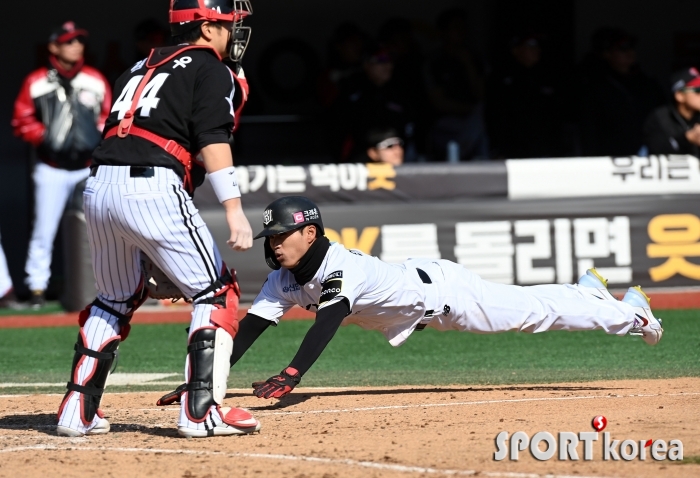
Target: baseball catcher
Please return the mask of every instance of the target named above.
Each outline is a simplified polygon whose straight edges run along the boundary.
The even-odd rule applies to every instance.
[[[100,146],[95,150],[84,197],[84,207],[98,296],[80,315],[80,328],[68,389],[58,411],[58,434],[71,437],[108,433],[110,426],[99,409],[106,381],[120,343],[129,336],[131,316],[153,290],[154,297],[169,295],[175,288],[194,305],[189,333],[185,369],[186,381],[178,423],[178,434],[187,437],[204,437],[252,433],[260,429],[260,423],[246,410],[223,407],[232,350],[238,327],[239,288],[233,271],[224,264],[211,235],[191,200],[194,190],[204,179],[205,173],[225,211],[230,233],[229,245],[240,252],[252,246],[252,230],[243,212],[229,142],[240,108],[248,94],[240,63],[251,32],[242,22],[252,11],[249,0],[171,0],[170,23],[176,46],[154,49],[148,57],[137,63],[117,80],[115,97]],[[221,62],[226,56],[235,63],[233,71]],[[148,272],[148,287],[144,282],[144,271]],[[143,254],[149,259],[142,265]]]
[[[573,285],[542,285],[526,287],[490,283],[458,264],[446,260],[412,259],[402,264],[388,264],[356,250],[348,250],[326,238],[319,208],[306,197],[283,197],[269,205],[263,215],[264,228],[256,238],[265,238],[265,260],[272,271],[246,316],[242,320],[230,364],[236,363],[254,341],[271,325],[275,325],[294,304],[316,312],[316,319],[291,362],[277,375],[265,381],[253,383],[253,393],[260,398],[281,398],[295,388],[332,339],[341,324],[355,324],[365,329],[381,331],[392,346],[401,346],[413,332],[429,327],[439,330],[456,330],[477,333],[494,333],[510,331],[536,333],[552,330],[605,330],[609,335],[640,335],[647,344],[654,345],[660,341],[663,331],[660,321],[653,316],[648,299],[640,287],[631,287],[620,302],[607,291],[607,282],[592,268]],[[175,402],[181,393],[181,388],[161,398],[159,405]]]

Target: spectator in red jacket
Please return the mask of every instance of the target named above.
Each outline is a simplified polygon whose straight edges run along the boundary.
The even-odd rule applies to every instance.
[[[72,22],[67,22],[53,31],[49,39],[49,65],[30,73],[24,82],[15,103],[12,124],[15,135],[35,147],[38,160],[33,172],[35,188],[35,219],[25,270],[28,276],[27,283],[32,292],[32,307],[39,308],[43,305],[44,295],[50,276],[50,266],[54,240],[63,211],[76,186],[88,177],[91,154],[101,139],[101,133],[110,110],[111,100],[111,90],[103,75],[93,68],[84,65],[84,54],[87,31],[79,28]]]

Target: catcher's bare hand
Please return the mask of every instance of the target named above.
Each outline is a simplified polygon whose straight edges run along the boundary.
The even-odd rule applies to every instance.
[[[223,204],[226,210],[226,218],[230,231],[230,237],[226,243],[235,251],[245,251],[251,248],[253,243],[253,238],[252,229],[247,218],[243,212],[240,199],[230,199]]]

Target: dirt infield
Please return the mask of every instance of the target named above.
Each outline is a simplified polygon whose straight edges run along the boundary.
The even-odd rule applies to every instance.
[[[593,447],[593,461],[537,462],[524,451],[519,462],[493,461],[497,433],[523,431],[532,436],[539,431],[591,431],[591,418],[604,414],[609,422],[607,429],[616,440],[678,439],[683,441],[685,458],[700,455],[700,378],[523,386],[416,388],[299,389],[281,401],[256,399],[246,391],[231,391],[226,404],[250,408],[264,425],[259,435],[236,437],[221,437],[195,440],[178,438],[175,429],[178,407],[154,408],[157,393],[106,394],[102,405],[113,426],[110,435],[70,440],[56,436],[54,416],[60,395],[4,396],[0,408],[0,477],[81,476],[171,476],[176,477],[267,476],[306,478],[354,477],[479,476],[522,478],[549,474],[557,476],[666,476],[677,477],[700,476],[700,465],[653,461],[648,452],[646,461],[603,461],[602,437]]]

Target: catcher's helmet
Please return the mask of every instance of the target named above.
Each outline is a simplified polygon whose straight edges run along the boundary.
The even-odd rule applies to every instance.
[[[269,205],[265,210],[263,216],[264,229],[254,239],[265,238],[265,256],[266,262],[270,268],[277,270],[281,267],[275,257],[269,242],[269,236],[275,235],[294,230],[299,229],[312,224],[318,227],[318,235],[325,235],[324,228],[319,208],[315,203],[306,197],[298,196],[288,196],[276,200]]]
[[[170,21],[171,31],[173,36],[181,35],[201,25],[203,21],[232,23],[231,45],[229,51],[230,59],[235,62],[240,62],[245,52],[251,36],[251,27],[243,27],[243,20],[253,12],[250,0],[171,0],[170,13]]]

